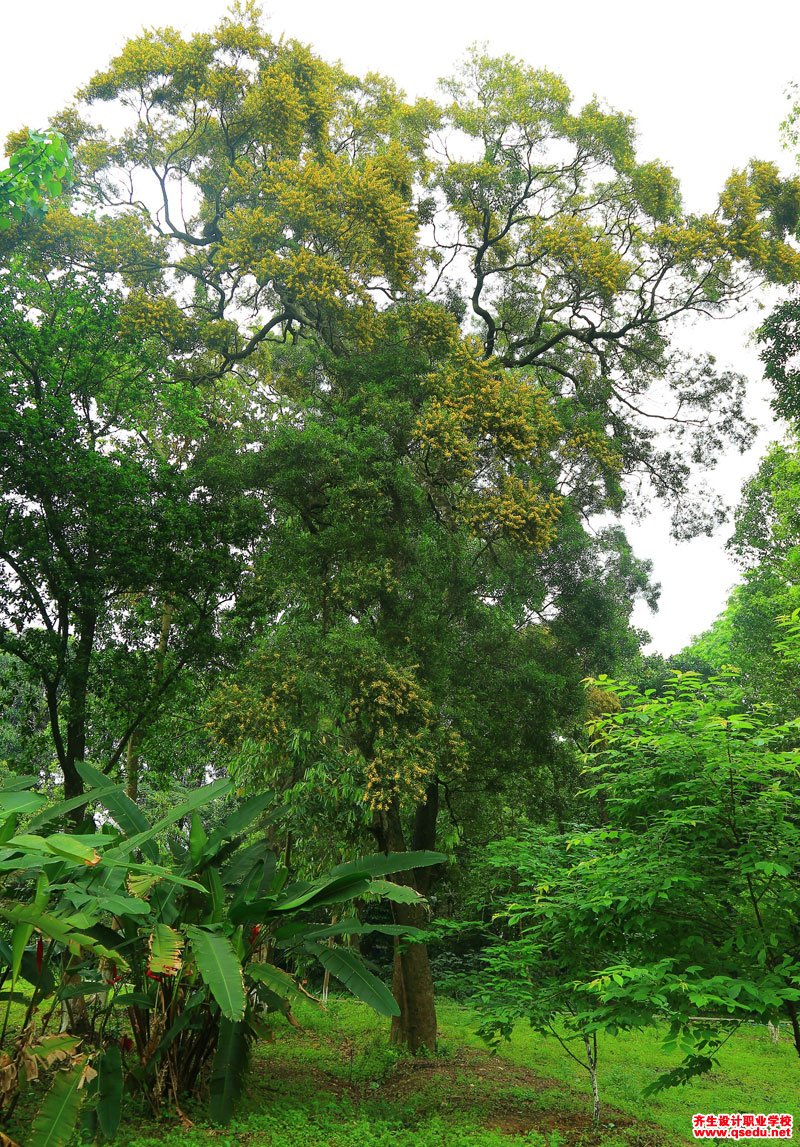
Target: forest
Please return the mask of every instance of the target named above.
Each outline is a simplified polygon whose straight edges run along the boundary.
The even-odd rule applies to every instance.
[[[0,1146],[255,1147],[669,1147],[699,1138],[792,1138],[800,1082],[800,178],[758,158],[728,176],[710,213],[688,212],[670,166],[639,155],[635,120],[595,99],[579,107],[561,76],[476,46],[432,97],[410,100],[390,77],[352,74],[296,40],[272,37],[253,0],[241,0],[204,34],[154,28],[129,40],[42,129],[12,132],[0,176]],[[651,559],[634,552],[625,525],[660,504],[669,508],[675,540],[723,531],[740,578],[714,624],[673,657],[650,653],[633,609],[659,600]],[[768,291],[770,306],[749,313],[774,420],[771,443],[730,514],[705,480],[719,459],[750,447],[756,433],[748,380],[702,349],[703,326],[739,314]],[[781,129],[789,155],[800,146],[800,101]]]

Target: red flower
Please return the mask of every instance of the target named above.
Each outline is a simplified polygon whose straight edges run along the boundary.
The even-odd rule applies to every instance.
[[[152,980],[157,981],[155,982],[161,983],[161,976],[152,972],[148,969],[145,975]]]
[[[132,1050],[134,1046],[133,1040],[127,1034],[120,1037],[119,1042],[120,1047],[123,1052],[126,1053]]]

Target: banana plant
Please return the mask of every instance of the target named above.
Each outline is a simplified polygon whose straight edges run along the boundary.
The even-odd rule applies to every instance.
[[[139,1091],[156,1111],[164,1101],[209,1094],[211,1117],[221,1124],[229,1121],[262,1013],[287,1009],[305,991],[288,969],[298,957],[313,957],[352,994],[386,1016],[397,1014],[397,1003],[384,983],[345,942],[348,936],[374,931],[406,936],[413,930],[391,925],[369,925],[347,914],[335,924],[320,923],[320,910],[361,899],[417,896],[386,876],[442,862],[445,857],[431,852],[370,856],[341,865],[315,880],[291,882],[269,846],[264,829],[273,794],[264,794],[239,803],[208,831],[198,814],[212,802],[231,802],[232,784],[221,779],[193,792],[169,814],[151,825],[122,789],[88,764],[80,765],[87,793],[70,801],[51,803],[34,791],[34,780],[19,778],[0,792],[0,871],[6,875],[0,918],[9,924],[10,943],[0,943],[0,989],[9,982],[6,1017],[20,980],[28,983],[25,1023],[29,1048],[46,1035],[46,1024],[60,1004],[82,1015],[82,1050],[56,1069],[52,1089],[43,1106],[30,1147],[46,1145],[46,1111],[59,1107],[61,1122],[82,1118],[84,1137],[113,1138],[126,1092]],[[99,812],[100,830],[90,834],[47,832],[81,804]],[[124,1017],[128,1031],[120,1037],[109,1034],[119,1025],[113,1017]],[[45,1005],[45,1020],[36,1029],[35,1015]]]

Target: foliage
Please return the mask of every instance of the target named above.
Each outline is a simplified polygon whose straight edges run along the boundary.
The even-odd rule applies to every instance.
[[[783,180],[775,166],[754,161],[746,171],[734,172],[721,192],[718,212],[697,216],[684,212],[677,180],[665,164],[642,161],[635,152],[635,126],[631,117],[606,108],[596,99],[575,111],[569,89],[560,76],[530,67],[511,56],[493,57],[475,48],[457,75],[444,82],[446,145],[432,177],[434,214],[443,276],[456,252],[468,262],[469,273],[450,282],[472,314],[486,353],[510,368],[535,366],[538,380],[581,407],[624,472],[644,471],[656,493],[667,497],[675,513],[675,529],[686,534],[711,529],[715,514],[706,496],[701,505],[686,488],[688,458],[713,458],[727,439],[743,446],[751,433],[743,409],[743,381],[719,369],[709,355],[688,359],[671,344],[670,327],[679,314],[722,314],[740,301],[761,275],[787,283],[798,275],[798,254],[792,243],[800,206],[800,180]],[[654,437],[650,414],[656,414],[669,433]]]
[[[12,137],[12,149],[8,168],[0,171],[0,232],[27,219],[41,220],[47,211],[50,200],[59,196],[71,186],[73,175],[72,153],[63,135],[55,130],[43,132],[28,132],[26,138]]]
[[[134,321],[140,303],[98,276],[68,266],[57,275],[18,254],[3,271],[0,310],[0,490],[4,507],[0,535],[0,647],[21,660],[41,689],[47,707],[55,755],[70,797],[82,791],[77,764],[89,751],[109,769],[119,760],[129,741],[157,711],[187,664],[205,664],[213,647],[213,617],[219,601],[234,590],[241,574],[240,552],[262,519],[257,498],[214,477],[214,462],[192,449],[222,396],[192,394],[171,382],[164,366],[165,345],[156,333],[145,339]],[[103,711],[91,702],[105,693]]]
[[[2,944],[3,980],[8,981],[4,1043],[10,1004],[22,976],[33,989],[19,1036],[6,1056],[15,1076],[37,1079],[39,1058],[49,1067],[57,1050],[71,1075],[58,1070],[36,1126],[32,1147],[49,1142],[56,1107],[58,1134],[69,1135],[85,1093],[84,1124],[89,1134],[114,1135],[125,1090],[140,1091],[154,1108],[171,1092],[176,1104],[210,1082],[212,1114],[221,1122],[229,1120],[251,1042],[263,1012],[289,1010],[291,998],[303,995],[294,977],[273,962],[314,955],[358,997],[385,1014],[397,1012],[393,997],[350,948],[330,947],[332,936],[347,933],[346,920],[336,930],[302,919],[322,906],[381,894],[382,884],[371,877],[440,861],[439,854],[365,858],[340,867],[316,881],[289,884],[264,836],[248,841],[248,833],[270,799],[262,796],[237,807],[207,835],[195,811],[228,794],[232,783],[221,780],[201,788],[159,822],[150,826],[123,791],[85,764],[80,766],[91,792],[77,800],[83,805],[98,803],[112,817],[94,834],[39,834],[38,829],[63,817],[77,801],[52,805],[32,790],[33,780],[22,778],[0,795],[3,811],[1,865],[8,878],[0,915],[13,929],[9,945]],[[45,1030],[58,1004],[65,1004],[76,1030],[55,1044]],[[133,1038],[117,1034],[115,1018],[125,1015]],[[173,834],[167,855],[157,841],[167,829]],[[32,815],[24,833],[14,835],[18,817]],[[370,932],[369,925],[353,922],[353,931]],[[35,933],[36,948],[26,948]]]
[[[776,619],[790,616],[800,605],[800,570],[798,566],[798,507],[800,503],[800,474],[797,442],[791,435],[782,443],[774,443],[768,449],[755,475],[745,483],[735,515],[735,530],[728,546],[743,571],[743,580],[733,591],[723,612],[708,632],[695,640],[680,658],[681,667],[707,672],[733,663],[740,671],[742,684],[751,697],[772,702],[785,717],[798,714],[795,667],[791,659],[782,656],[776,645]]]
[[[576,841],[593,853],[575,866],[585,908],[575,919],[573,934],[614,938],[619,961],[592,981],[599,1013],[610,1022],[630,1009],[669,1016],[674,1035],[700,1045],[699,1058],[690,1053],[686,1066],[690,1071],[707,1069],[711,1062],[702,1045],[715,1046],[708,1024],[691,1025],[692,1016],[727,1016],[729,1020],[788,1018],[800,1054],[797,1002],[800,997],[800,969],[794,925],[797,895],[793,858],[798,846],[797,721],[783,721],[766,703],[753,704],[731,669],[704,682],[697,673],[676,673],[663,695],[643,694],[628,685],[603,681],[603,686],[618,696],[623,708],[594,722],[589,793],[600,806],[604,826]],[[797,662],[797,625],[791,624],[783,637],[784,656]]]

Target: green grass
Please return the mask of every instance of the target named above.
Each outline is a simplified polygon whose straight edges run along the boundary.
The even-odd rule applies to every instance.
[[[427,1059],[409,1060],[388,1045],[387,1025],[361,1004],[336,998],[325,1013],[306,1005],[296,1012],[304,1030],[296,1030],[276,1018],[271,1023],[272,1040],[258,1043],[234,1124],[222,1130],[205,1125],[202,1105],[185,1109],[195,1127],[183,1128],[171,1108],[157,1121],[144,1110],[131,1108],[118,1137],[120,1147],[425,1147],[668,1147],[688,1143],[693,1112],[746,1111],[789,1111],[800,1117],[800,1064],[786,1035],[777,1046],[760,1027],[737,1032],[722,1053],[720,1068],[686,1086],[643,1100],[642,1088],[677,1061],[662,1052],[657,1032],[629,1034],[603,1040],[600,1066],[603,1124],[597,1135],[589,1127],[588,1077],[556,1043],[520,1026],[496,1056],[490,1055],[475,1033],[476,1018],[467,1008],[445,1001],[440,1004],[440,1053]]]
[[[600,1076],[601,1100],[631,1115],[653,1122],[681,1141],[692,1140],[687,1132],[693,1112],[771,1111],[790,1112],[800,1121],[800,1064],[784,1024],[781,1042],[773,1043],[765,1027],[743,1026],[719,1054],[720,1067],[682,1087],[673,1088],[644,1099],[641,1091],[661,1073],[679,1064],[680,1056],[663,1053],[657,1031],[627,1033],[600,1040]],[[588,1096],[588,1075],[564,1052],[555,1039],[546,1039],[520,1024],[502,1051],[504,1058],[527,1067],[537,1073],[562,1080]],[[440,1011],[453,1040],[480,1045],[474,1034],[474,1019],[467,1010],[445,1004]]]

